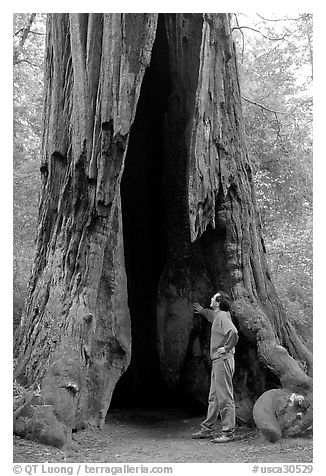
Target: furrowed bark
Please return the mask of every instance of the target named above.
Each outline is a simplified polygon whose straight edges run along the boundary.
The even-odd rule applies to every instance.
[[[192,313],[192,303],[199,300],[204,306],[218,289],[225,289],[233,298],[232,314],[241,335],[236,355],[235,391],[238,421],[252,421],[254,403],[262,394],[268,413],[258,411],[258,427],[275,426],[275,417],[280,427],[265,435],[289,434],[289,426],[296,434],[310,426],[312,358],[288,322],[269,275],[254,190],[252,170],[245,143],[235,51],[230,32],[229,17],[225,14],[49,14],[47,33],[43,152],[41,169],[43,180],[36,254],[27,303],[16,344],[18,360],[15,375],[23,385],[40,384],[41,397],[23,402],[15,418],[16,433],[59,445],[70,443],[71,431],[89,424],[102,427],[114,392],[118,401],[154,401],[158,395],[179,394],[206,404],[210,370],[209,347],[209,326]],[[285,417],[288,399],[293,394],[304,394],[305,404],[298,421]],[[274,413],[280,411],[284,417],[277,419]]]

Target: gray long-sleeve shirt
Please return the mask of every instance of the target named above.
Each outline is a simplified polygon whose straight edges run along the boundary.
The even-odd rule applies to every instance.
[[[229,312],[218,310],[217,312],[210,309],[204,309],[199,313],[205,316],[208,321],[212,323],[210,347],[210,355],[212,360],[220,360],[228,358],[234,355],[235,351],[235,346],[238,341],[238,334],[237,330],[232,322],[231,317]],[[218,356],[216,354],[217,350],[223,346],[227,352]]]

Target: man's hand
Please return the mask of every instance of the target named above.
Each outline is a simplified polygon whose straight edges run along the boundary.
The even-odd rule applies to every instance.
[[[195,313],[201,313],[201,312],[204,308],[198,303],[194,303],[193,306]]]
[[[215,356],[218,357],[226,353],[226,351],[224,347],[219,347],[221,348],[218,348],[214,356],[215,358]]]

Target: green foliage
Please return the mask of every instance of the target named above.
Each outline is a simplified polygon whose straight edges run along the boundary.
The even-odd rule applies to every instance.
[[[26,294],[26,289],[34,256],[34,241],[37,224],[38,198],[40,187],[40,180],[37,161],[29,161],[21,164],[18,170],[14,172],[13,184],[14,200],[14,270],[14,279],[13,286],[14,300],[13,304],[14,308],[14,327],[18,324],[23,307]]]
[[[37,220],[38,194],[40,188],[39,169],[39,152],[42,133],[43,63],[45,35],[45,14],[14,14],[14,83],[13,88],[14,110],[14,140],[13,144],[14,156],[13,198],[14,214],[14,242],[13,247],[14,269],[13,297],[14,328],[19,322],[21,313],[23,308],[27,285],[34,255],[34,240]]]
[[[312,347],[312,129],[312,14],[299,14],[296,19],[279,19],[275,16],[273,21],[267,21],[256,15],[249,16],[240,14],[234,18],[234,34],[237,45],[247,143],[254,167],[257,199],[260,211],[268,260],[275,286],[292,322],[307,345]],[[243,25],[255,29],[241,28]]]

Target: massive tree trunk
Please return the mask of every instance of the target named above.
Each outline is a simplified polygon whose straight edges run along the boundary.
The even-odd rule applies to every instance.
[[[183,395],[206,404],[209,382],[209,325],[193,315],[192,302],[198,301],[207,306],[211,294],[222,288],[233,297],[232,315],[241,335],[236,354],[235,389],[238,421],[251,421],[254,402],[266,391],[278,387],[284,397],[296,391],[310,397],[312,358],[285,317],[268,272],[254,192],[252,172],[245,145],[235,53],[227,14],[52,14],[47,18],[46,79],[42,167],[43,187],[40,205],[37,250],[26,308],[16,340],[17,364],[15,376],[24,385],[40,384],[41,392],[17,410],[15,427],[18,434],[31,436],[55,444],[69,442],[71,431],[90,424],[102,427],[114,393],[114,401],[126,404],[158,402],[160,397]],[[310,406],[306,405],[298,429],[309,427],[311,418]],[[55,437],[46,426],[47,421],[55,428]],[[275,403],[274,392],[268,401]]]

